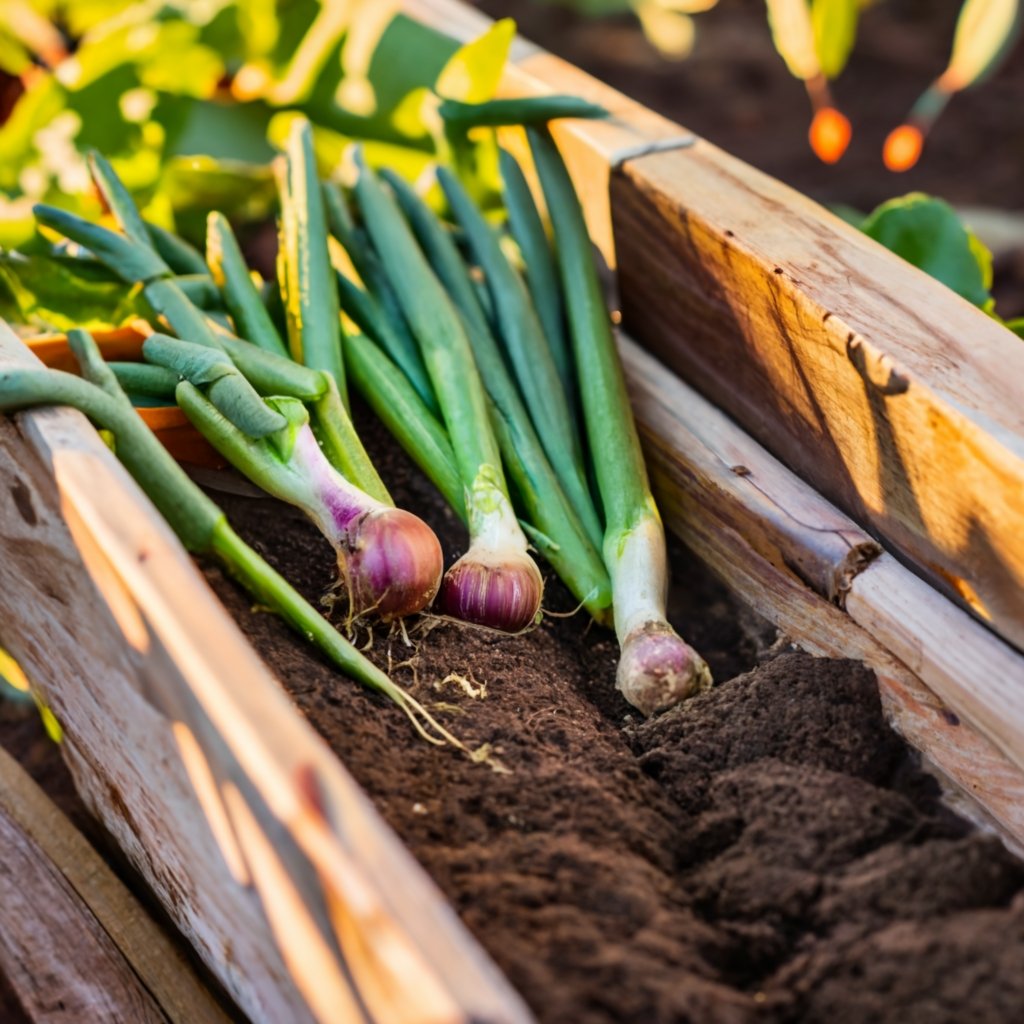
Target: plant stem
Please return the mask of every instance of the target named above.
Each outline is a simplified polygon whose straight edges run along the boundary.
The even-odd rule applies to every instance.
[[[539,211],[520,165],[510,153],[501,148],[498,159],[504,187],[504,197],[511,233],[522,254],[525,275],[537,314],[548,342],[570,410],[574,409],[577,398],[571,353],[565,327],[565,314],[555,259]]]
[[[208,273],[208,268],[202,256],[196,248],[173,233],[148,221],[144,221],[151,245],[176,275],[204,275]]]
[[[505,258],[496,235],[465,190],[451,172],[442,167],[438,171],[439,181],[477,261],[483,269],[502,338],[522,396],[537,435],[566,495],[595,547],[601,547],[603,530],[587,482],[581,447],[574,422],[546,339],[522,280]]]
[[[368,292],[353,293],[347,286],[350,282],[338,282],[340,299],[349,302],[346,312],[365,333],[370,333],[410,381],[423,402],[434,415],[440,415],[440,411],[422,355],[410,330],[395,289],[372,243],[365,232],[355,225],[345,200],[337,186],[325,182],[323,190],[331,232],[344,249]],[[373,316],[372,330],[358,321],[357,316]]]
[[[344,341],[344,354],[347,367],[355,387],[393,436],[429,478],[450,506],[462,520],[466,521],[465,494],[454,453],[444,427],[428,409],[403,373],[369,338],[359,335],[347,335]]]
[[[466,266],[448,232],[408,185],[389,174],[388,179],[425,253],[462,316],[490,402],[491,421],[506,469],[516,488],[516,495],[528,521],[547,538],[530,537],[591,615],[600,621],[606,620],[611,600],[609,579],[600,555],[600,535],[596,545],[591,541],[566,496],[552,468],[480,306]]]
[[[438,112],[447,124],[460,129],[489,126],[494,127],[539,124],[562,118],[583,119],[599,119],[608,117],[610,112],[606,108],[573,95],[548,95],[544,96],[494,99],[479,103],[471,103],[450,99],[442,99]]]
[[[179,375],[172,370],[159,366],[134,362],[110,362],[109,367],[114,373],[120,387],[130,395],[174,401],[175,390],[180,379]]]

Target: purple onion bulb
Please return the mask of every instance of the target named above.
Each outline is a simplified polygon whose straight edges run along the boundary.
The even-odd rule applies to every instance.
[[[621,656],[617,672],[616,686],[630,703],[646,716],[666,709],[711,686],[711,674],[702,657],[691,647],[664,621],[650,621],[631,631],[621,645]]]
[[[377,508],[369,511],[350,522],[337,541],[339,571],[348,594],[352,614],[372,614],[385,621],[417,613],[432,603],[440,585],[443,563],[442,549],[436,536],[427,524],[410,512],[395,508]]]
[[[472,548],[447,571],[442,582],[439,604],[442,613],[473,624],[511,633],[517,633],[536,622],[543,595],[543,581],[536,563],[527,554],[483,552]]]

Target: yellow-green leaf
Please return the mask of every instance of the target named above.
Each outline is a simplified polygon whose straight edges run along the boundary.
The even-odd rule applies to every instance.
[[[947,86],[952,90],[962,89],[978,82],[995,69],[1015,39],[1021,23],[1021,0],[965,0],[957,23],[949,66],[943,77]]]
[[[825,77],[831,79],[837,77],[845,67],[855,40],[859,10],[858,0],[812,0],[811,17],[817,58]]]
[[[802,80],[807,80],[821,74],[810,10],[807,0],[766,0],[769,24],[775,48],[785,62],[791,74]]]
[[[442,97],[478,104],[494,97],[516,30],[515,22],[509,17],[496,22],[478,38],[462,46],[452,56],[439,75],[434,88]]]

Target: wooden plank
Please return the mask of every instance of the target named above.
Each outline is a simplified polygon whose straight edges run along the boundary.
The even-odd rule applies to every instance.
[[[840,604],[858,571],[881,553],[880,545],[775,460],[766,459],[764,449],[739,429],[719,410],[666,370],[664,366],[626,337],[620,337],[620,348],[640,432],[648,454],[664,467],[671,465],[676,478],[687,477],[687,489],[713,508],[716,519],[743,533],[747,543],[773,564],[788,569],[822,597]]]
[[[1024,845],[1024,774],[969,717],[959,715],[916,673],[922,659],[900,660],[900,650],[909,657],[915,635],[912,618],[905,644],[890,650],[885,635],[866,619],[863,626],[826,596],[845,545],[863,545],[866,535],[690,387],[677,379],[627,338],[620,339],[620,348],[658,503],[667,524],[719,578],[755,610],[814,655],[861,659],[876,672],[885,711],[890,722],[945,780],[957,804],[982,824],[995,827],[1018,848]],[[971,674],[971,653],[997,641],[915,577],[905,574],[926,592],[912,595],[919,608],[958,615],[981,635],[959,638],[965,647],[956,665],[965,673],[960,685],[981,685],[986,669]],[[874,561],[858,558],[843,574],[844,585],[833,596],[849,607],[860,584],[891,559],[883,554]],[[1019,676],[1024,661],[1014,653],[1009,668]],[[917,638],[923,647],[936,638]],[[890,578],[891,589],[904,585]]]
[[[30,849],[57,900],[72,895],[77,906],[73,917],[91,916],[107,938],[99,947],[108,953],[112,943],[124,965],[137,977],[147,1004],[151,1002],[160,1010],[160,1018],[176,1024],[221,1024],[229,1019],[176,945],[154,921],[86,839],[13,758],[0,747],[0,812],[9,833],[17,831],[12,845],[23,852]],[[30,894],[32,906],[38,909],[46,900],[13,871],[7,870],[14,883]],[[77,946],[84,944],[83,936],[68,926],[68,938],[51,937],[52,948],[58,950],[69,940]],[[76,1003],[55,990],[35,994],[52,1005],[58,997],[69,1007]],[[9,927],[7,916],[16,904],[0,898],[0,916]],[[87,958],[70,957],[70,965],[57,964],[80,972]],[[104,979],[85,975],[91,986],[107,987]],[[28,972],[37,988],[44,974],[34,969]],[[30,960],[23,955],[18,961],[26,971]],[[111,999],[117,995],[117,987],[107,989]],[[0,869],[12,869],[9,857]],[[90,935],[96,927],[87,924]]]
[[[525,1007],[319,737],[299,714],[237,629],[166,526],[81,416],[69,410],[40,410],[17,417],[23,436],[6,420],[0,421],[0,538],[7,556],[0,563],[0,607],[9,648],[41,690],[64,728],[66,757],[80,791],[226,989],[254,1021],[518,1022],[531,1019]],[[0,330],[0,366],[24,364],[35,358],[8,332]]]
[[[875,636],[940,697],[958,717],[977,726],[1017,765],[1024,768],[1024,657],[948,601],[936,600],[933,590],[889,555],[885,555],[854,580],[845,605],[851,617]]]
[[[613,179],[612,204],[624,324],[675,371],[696,386],[809,483],[1017,646],[1024,646],[1024,348],[1019,339],[938,283],[896,257],[807,199],[702,142],[689,150],[649,156],[626,165]]]
[[[59,1024],[88,1021],[128,1024],[167,1024],[168,1020],[115,944],[59,868],[0,803],[0,958],[0,968],[29,1020]],[[9,776],[5,769],[2,784],[5,791]]]

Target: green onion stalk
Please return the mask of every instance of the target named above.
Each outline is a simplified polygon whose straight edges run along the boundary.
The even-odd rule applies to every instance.
[[[422,401],[436,417],[440,412],[423,358],[403,313],[398,295],[378,255],[363,230],[354,223],[343,195],[334,183],[324,183],[323,191],[331,232],[347,254],[366,290],[356,295],[348,285],[353,283],[342,275],[339,281],[339,297],[343,310],[365,333],[371,333],[377,343],[403,372],[414,388]],[[368,318],[373,321],[372,333],[364,325]]]
[[[222,511],[192,482],[138,416],[109,366],[103,361],[90,335],[80,329],[69,332],[69,342],[82,370],[82,377],[54,370],[17,369],[0,372],[0,411],[12,412],[41,405],[69,405],[82,411],[97,427],[113,434],[116,454],[191,553],[215,557],[258,603],[272,609],[322,652],[329,661],[357,681],[385,695],[402,709],[421,736],[433,743],[464,747],[426,709],[368,660],[233,531]]]
[[[328,248],[326,214],[315,162],[311,126],[306,118],[296,118],[291,127],[283,162],[275,164],[281,208],[279,227],[278,275],[285,310],[291,355],[298,363],[330,373],[342,398],[346,402],[346,384],[340,344],[340,312]]]
[[[606,525],[602,552],[612,581],[615,627],[622,651],[616,683],[628,701],[647,715],[673,705],[711,684],[710,672],[701,656],[676,633],[666,619],[668,571],[664,528],[652,495],[609,317],[602,294],[582,209],[559,151],[546,126],[526,129],[557,242],[557,258],[565,297],[585,423]]]
[[[507,632],[518,632],[538,620],[544,585],[513,509],[502,468],[500,452],[490,423],[487,399],[460,316],[430,266],[396,202],[359,155],[355,194],[366,230],[397,293],[405,317],[423,355],[463,484],[470,539],[469,550],[446,572],[439,597],[441,611],[468,622]]]
[[[221,213],[214,211],[208,215],[206,242],[207,261],[212,279],[222,295],[224,304],[239,335],[261,348],[284,357],[288,356],[288,351],[277,330],[246,265],[237,241],[228,221]]]
[[[510,233],[521,254],[524,274],[537,315],[542,325],[570,409],[575,410],[577,397],[571,351],[566,332],[564,304],[554,257],[539,210],[520,165],[508,151],[499,149],[499,164],[503,185],[503,195]]]
[[[601,545],[602,529],[587,482],[581,447],[572,415],[551,351],[523,281],[502,252],[498,236],[459,181],[447,168],[439,167],[437,173],[439,182],[457,222],[462,229],[473,257],[482,269],[507,357],[545,453],[577,517],[595,546]]]

